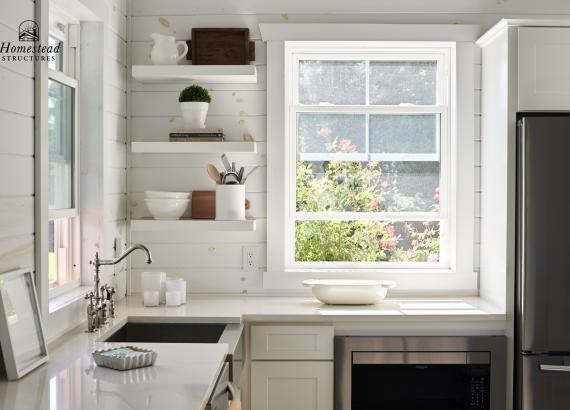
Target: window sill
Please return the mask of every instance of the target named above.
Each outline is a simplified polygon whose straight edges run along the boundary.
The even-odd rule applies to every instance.
[[[55,297],[51,298],[49,301],[49,314],[54,313],[61,309],[66,307],[83,298],[88,291],[92,289],[92,286],[80,286],[72,289]]]
[[[478,274],[474,272],[460,273],[444,269],[374,270],[367,269],[357,270],[337,270],[317,270],[300,270],[276,272],[263,272],[263,288],[267,290],[303,290],[302,281],[308,279],[381,279],[392,280],[397,283],[397,287],[391,290],[390,294],[405,295],[442,295],[465,296],[478,296]]]

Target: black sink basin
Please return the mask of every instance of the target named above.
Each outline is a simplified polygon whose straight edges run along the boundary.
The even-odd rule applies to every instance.
[[[217,343],[225,329],[225,324],[178,323],[132,323],[128,322],[104,341],[109,342],[127,342],[150,343]]]

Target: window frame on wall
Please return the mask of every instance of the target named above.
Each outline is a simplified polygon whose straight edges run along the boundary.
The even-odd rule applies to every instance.
[[[329,24],[313,25],[305,24],[289,25],[268,23],[260,25],[262,36],[267,45],[267,105],[267,202],[272,205],[267,208],[267,268],[263,275],[263,288],[273,290],[302,290],[302,280],[314,278],[360,278],[397,280],[397,291],[413,294],[477,295],[478,291],[478,274],[474,269],[475,247],[474,243],[475,175],[474,159],[475,101],[474,68],[475,42],[479,27],[468,25],[422,25],[421,29],[412,25],[384,24]],[[361,266],[336,268],[328,267],[318,268],[291,266],[287,254],[287,234],[289,189],[292,162],[285,159],[290,155],[287,128],[289,124],[288,102],[291,98],[289,61],[291,50],[309,47],[344,47],[348,50],[361,48],[368,49],[378,47],[425,47],[446,48],[450,50],[449,130],[450,146],[449,200],[456,204],[448,211],[448,218],[455,222],[449,231],[449,240],[454,246],[448,257],[449,267],[424,267],[404,266],[396,268]]]
[[[450,144],[451,66],[455,47],[405,45],[390,43],[362,46],[318,43],[308,44],[288,43],[285,47],[285,87],[286,93],[285,112],[285,168],[286,172],[285,193],[286,202],[285,235],[285,268],[293,270],[304,269],[411,269],[451,269],[450,255],[454,245],[449,239],[449,232],[454,229],[453,220],[449,217],[453,212],[454,202],[450,197],[450,169],[451,165]],[[435,114],[440,116],[439,138],[434,156],[440,164],[440,208],[438,212],[302,212],[296,211],[296,157],[312,161],[319,159],[353,161],[365,161],[424,160],[426,154],[369,154],[369,116],[377,114],[409,115],[414,114]],[[335,261],[301,262],[295,260],[295,222],[300,221],[316,221],[383,221],[387,222],[408,221],[434,221],[440,224],[440,250],[438,262],[363,262]],[[434,105],[370,105],[369,75],[370,61],[428,61],[436,63],[436,88]],[[299,63],[307,60],[322,61],[361,61],[365,63],[366,82],[365,103],[361,105],[332,105],[328,104],[304,105],[299,102],[300,80]],[[299,113],[354,114],[364,114],[366,118],[365,152],[350,154],[299,154],[297,147],[298,117]]]
[[[78,37],[79,24],[65,24],[58,21],[57,17],[51,16],[49,37],[61,42],[61,49],[60,64],[56,65],[57,70],[48,67],[48,89],[50,82],[56,82],[71,90],[70,112],[72,115],[71,120],[71,146],[70,171],[71,181],[70,188],[71,192],[70,205],[57,209],[49,208],[48,213],[48,234],[53,236],[47,240],[52,249],[48,249],[48,276],[51,270],[56,269],[55,278],[48,278],[49,294],[50,298],[59,296],[80,286],[81,282],[80,269],[81,264],[80,243],[80,218],[79,207],[80,191],[79,182],[80,178],[79,163],[79,45]],[[50,162],[48,152],[48,163]]]

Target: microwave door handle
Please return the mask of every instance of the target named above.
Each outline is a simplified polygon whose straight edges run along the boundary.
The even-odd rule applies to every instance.
[[[570,372],[570,366],[568,365],[554,365],[540,364],[539,369],[544,372]]]

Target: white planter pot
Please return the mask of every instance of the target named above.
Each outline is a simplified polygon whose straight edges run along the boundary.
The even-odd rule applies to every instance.
[[[184,123],[185,127],[190,128],[205,128],[205,122],[209,106],[209,103],[203,102],[181,102],[180,105]]]

